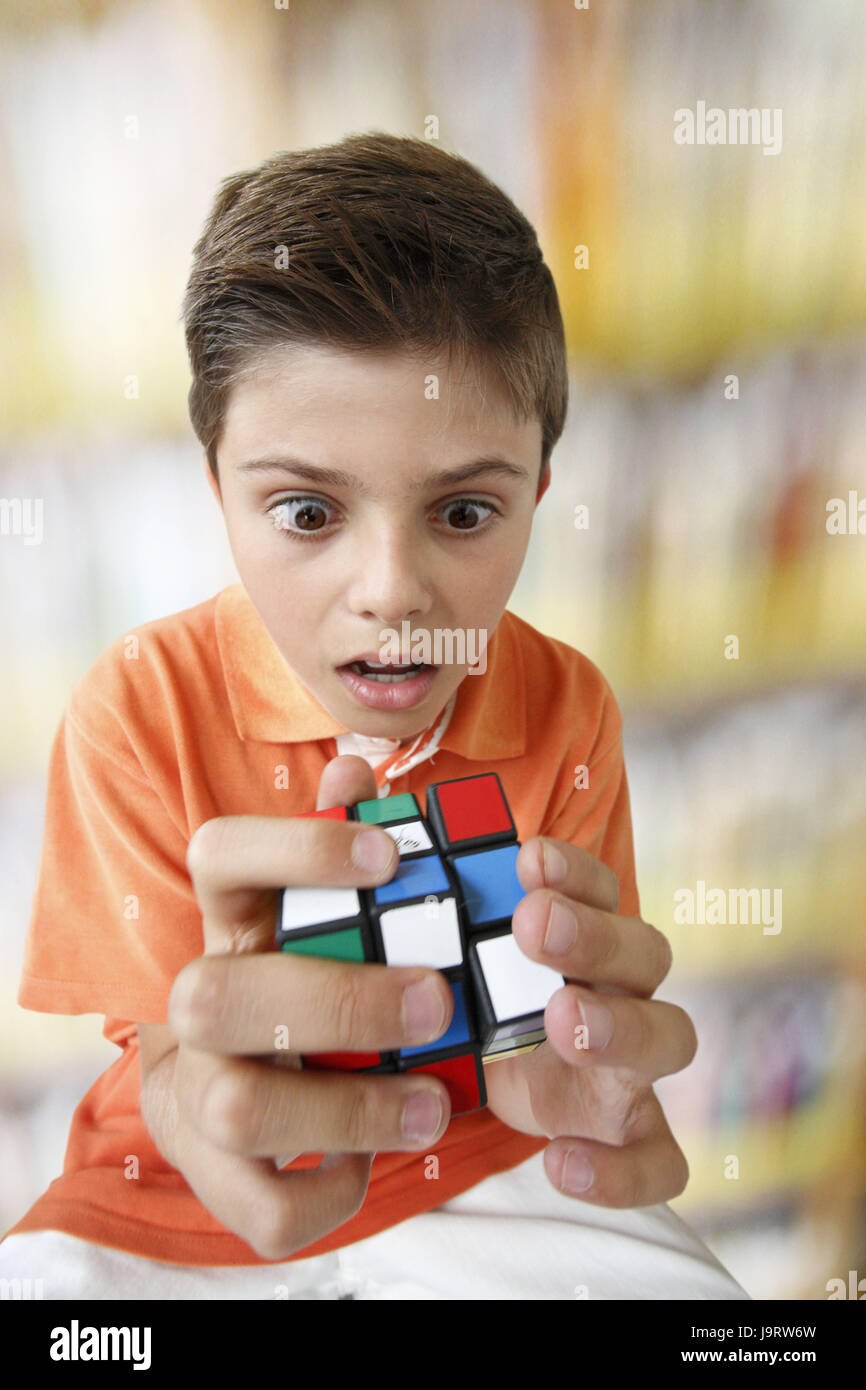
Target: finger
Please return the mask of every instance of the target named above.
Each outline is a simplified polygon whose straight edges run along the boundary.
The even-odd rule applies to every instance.
[[[356,755],[343,754],[332,759],[323,770],[319,785],[316,810],[342,806],[352,806],[358,801],[377,798],[377,789],[375,775],[371,766],[366,760]]]
[[[672,1200],[685,1190],[689,1176],[688,1164],[671,1131],[657,1098],[648,1092],[635,1137],[625,1145],[617,1146],[559,1136],[544,1151],[544,1167],[549,1180],[561,1193],[598,1206],[619,1209],[647,1207]]]
[[[547,1040],[560,1058],[573,1067],[605,1067],[626,1068],[650,1082],[681,1070],[690,1064],[697,1052],[697,1036],[689,1015],[678,1006],[660,1001],[646,1001],[619,995],[599,995],[590,989],[570,984],[555,992],[548,1004],[545,1013]]]
[[[522,950],[532,959],[552,968],[568,979],[583,982],[594,987],[607,986],[649,998],[668,973],[672,962],[672,952],[668,939],[653,926],[636,917],[626,917],[570,899],[557,891],[536,888],[518,902],[512,917],[513,934]]]
[[[562,895],[614,913],[618,910],[619,883],[613,870],[582,847],[546,837],[533,837],[522,844],[516,863],[518,878],[527,893],[544,886],[558,889]]]
[[[373,886],[390,880],[400,860],[393,838],[376,826],[314,819],[249,816],[218,817],[202,824],[191,838],[187,852],[187,864],[203,918],[206,951],[263,950],[272,941],[277,889],[295,886]],[[374,856],[365,863],[365,854],[372,848]]]
[[[317,1170],[284,1174],[277,1173],[269,1159],[252,1159],[225,1152],[186,1126],[183,1131],[179,1153],[183,1176],[204,1206],[226,1227],[248,1243],[259,1258],[283,1261],[349,1220],[361,1208],[367,1192],[373,1153],[330,1155]]]
[[[271,952],[237,957],[214,955],[198,957],[184,966],[173,983],[169,998],[169,1022],[178,1043],[222,1054],[274,1055],[335,1051],[389,1051],[433,1041],[447,1029],[453,1012],[453,995],[443,974],[430,968],[353,963],[286,953]]]
[[[352,1153],[411,1151],[436,1141],[448,1126],[451,1108],[446,1087],[433,1077],[401,1077],[308,1071],[302,1074],[268,1067],[254,1060],[222,1057],[183,1049],[184,1062],[176,1067],[175,1086],[185,1119],[201,1136],[220,1150],[246,1156],[270,1157],[288,1152],[307,1153],[329,1152]]]

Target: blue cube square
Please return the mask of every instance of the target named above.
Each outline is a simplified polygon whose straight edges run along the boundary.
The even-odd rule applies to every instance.
[[[387,904],[450,891],[450,885],[440,856],[433,854],[401,862],[393,880],[374,889],[374,899],[377,904]]]
[[[467,911],[472,926],[480,926],[502,919],[510,919],[515,907],[525,893],[518,879],[515,866],[520,845],[515,844],[473,854],[455,856],[452,861],[463,891]]]

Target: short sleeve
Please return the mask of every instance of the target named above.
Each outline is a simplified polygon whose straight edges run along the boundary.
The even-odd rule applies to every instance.
[[[54,1013],[97,1013],[146,1022],[165,1022],[171,985],[180,968],[203,951],[201,916],[186,866],[188,835],[176,808],[173,815],[152,786],[118,723],[99,710],[99,734],[83,725],[70,700],[54,739],[49,760],[43,841],[17,1002],[25,1008]]]
[[[619,884],[619,913],[639,917],[640,907],[636,878],[630,799],[622,741],[622,717],[612,692],[607,686],[591,750],[587,753],[585,740],[576,739],[560,772],[553,812],[541,833],[582,847],[613,869]]]

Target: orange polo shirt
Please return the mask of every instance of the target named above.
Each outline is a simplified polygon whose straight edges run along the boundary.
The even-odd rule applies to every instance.
[[[18,1001],[24,1008],[55,1013],[105,1014],[104,1034],[121,1053],[88,1091],[73,1114],[62,1174],[7,1234],[50,1228],[117,1249],[184,1265],[268,1264],[210,1213],[158,1151],[141,1117],[137,1021],[166,1023],[169,992],[177,973],[203,950],[202,921],[184,859],[196,827],[212,817],[237,814],[292,816],[315,809],[320,772],[337,753],[336,737],[346,732],[308,692],[281,656],[242,586],[236,583],[198,606],[153,622],[114,642],[71,692],[50,756],[44,838]],[[413,792],[424,807],[426,785],[493,769],[502,780],[521,842],[539,833],[581,845],[614,869],[620,884],[620,912],[639,916],[628,790],[622,752],[620,712],[606,680],[591,660],[506,611],[488,643],[486,672],[465,677],[435,757],[391,781],[390,794]],[[438,1145],[439,1179],[425,1179],[425,1154],[381,1153],[374,1157],[366,1200],[354,1217],[292,1258],[308,1258],[350,1244],[451,1199],[489,1175],[511,1168],[546,1146],[547,1140],[514,1132],[487,1109],[454,1119]],[[589,768],[589,786],[575,788],[575,769]],[[138,1157],[138,1177],[130,1176],[130,1155]]]

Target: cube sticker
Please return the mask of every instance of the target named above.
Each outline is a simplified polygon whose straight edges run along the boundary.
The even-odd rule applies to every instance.
[[[487,1102],[480,1059],[471,1052],[411,1068],[412,1073],[425,1072],[438,1077],[446,1086],[452,1106],[452,1117],[476,1110]]]
[[[523,953],[509,931],[473,942],[472,949],[476,954],[492,1011],[495,1031],[491,1042],[496,1043],[509,1038],[520,1038],[525,1042],[530,1040],[525,1035],[543,1030],[543,1014],[549,999],[563,983],[563,977],[556,971],[531,960]],[[496,1050],[490,1045],[487,1050]]]
[[[509,921],[517,904],[525,894],[517,876],[516,861],[520,846],[515,844],[475,853],[456,856],[452,862],[460,884],[470,922],[475,928],[505,919]]]
[[[359,916],[362,910],[358,891],[351,887],[335,888],[313,887],[290,888],[283,892],[279,928],[283,932]]]
[[[358,802],[356,807],[357,819],[362,822],[382,825],[390,821],[398,820],[420,816],[420,809],[414,795],[408,793],[377,799],[371,799]]]
[[[479,847],[485,844],[515,842],[517,838],[516,829],[497,774],[489,773],[436,785],[428,789],[427,805],[428,817],[447,852],[464,847],[470,842]]]
[[[394,839],[401,856],[410,853],[417,853],[421,851],[433,851],[434,847],[432,841],[421,820],[417,820],[383,825],[383,829]]]
[[[310,935],[292,935],[282,943],[281,949],[285,952],[360,962],[365,962],[367,958],[360,928],[355,927],[348,930],[329,931]]]
[[[391,880],[373,890],[375,904],[387,904],[442,893],[448,893],[451,887],[442,861],[438,855],[433,854],[400,862],[397,872]]]
[[[435,914],[430,911],[432,904],[417,903],[391,909],[380,914],[379,922],[386,964],[394,966],[423,966],[443,970],[462,965],[463,955],[456,903],[453,896],[439,900],[435,905]]]

